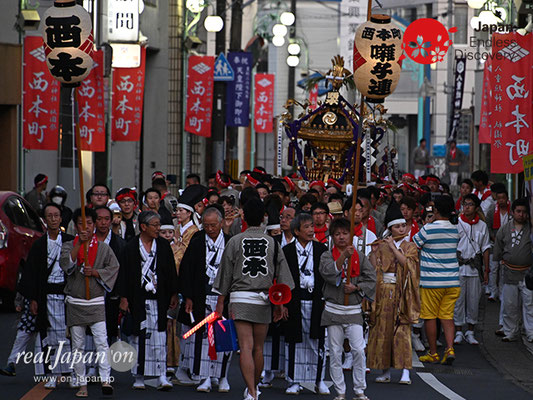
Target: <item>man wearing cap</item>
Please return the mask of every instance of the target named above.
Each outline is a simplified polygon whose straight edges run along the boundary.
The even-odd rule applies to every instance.
[[[272,183],[271,193],[279,196],[282,202],[282,206],[287,206],[290,202],[289,191],[288,193],[282,180],[277,179]]]
[[[267,293],[276,278],[277,284],[285,284],[292,290],[294,283],[282,249],[273,238],[263,233],[261,226],[265,213],[265,206],[260,199],[253,197],[243,205],[244,219],[248,227],[246,231],[231,238],[225,247],[218,273],[215,279],[212,290],[219,295],[216,311],[222,315],[226,297],[230,295],[229,315],[235,322],[240,349],[240,367],[247,388],[244,395],[246,400],[257,400],[257,390],[264,364],[263,355],[263,347],[269,324],[272,319],[271,304]],[[282,306],[275,306],[274,317],[275,322],[286,316]]]
[[[178,318],[182,324],[191,327],[211,313],[215,311],[218,298],[216,293],[212,291],[213,283],[218,272],[225,246],[229,240],[229,236],[224,234],[222,230],[223,214],[214,206],[209,206],[202,215],[203,231],[193,237],[184,255],[180,267],[180,290],[185,300],[181,307]],[[218,392],[228,392],[230,387],[227,377],[232,353],[217,353],[216,361],[209,358],[209,343],[205,327],[184,342],[182,368],[203,379],[196,391],[209,392],[212,388],[212,380],[218,379]]]
[[[330,178],[329,178],[327,182],[326,190],[324,196],[324,202],[329,202],[330,200],[329,196],[333,194],[338,194],[342,195],[342,186],[337,180]]]
[[[122,219],[120,223],[120,235],[124,240],[128,241],[139,233],[138,218],[138,214],[135,209],[137,202],[137,194],[134,189],[126,188],[121,188],[116,194],[115,198],[122,212]]]
[[[326,361],[325,352],[325,329],[320,326],[320,319],[324,305],[322,298],[323,279],[319,272],[320,257],[327,249],[323,244],[314,240],[313,217],[302,212],[291,221],[291,228],[296,240],[283,248],[295,285],[291,300],[287,305],[289,318],[284,325],[286,348],[286,364],[285,368],[287,379],[290,385],[286,390],[286,394],[298,394],[302,389],[299,383],[311,383],[316,385],[316,392],[320,394],[329,394],[329,390],[324,382]]]
[[[413,185],[416,181],[416,179],[414,175],[410,173],[404,173],[402,177],[402,182],[406,184]]]
[[[41,215],[43,208],[46,203],[46,194],[45,192],[48,181],[48,177],[43,174],[37,174],[34,179],[34,188],[28,192],[25,196],[25,198],[39,215]]]

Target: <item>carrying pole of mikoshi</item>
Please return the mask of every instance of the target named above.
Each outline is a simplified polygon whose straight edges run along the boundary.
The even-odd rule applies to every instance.
[[[365,97],[361,94],[359,119],[358,128],[358,134],[356,146],[356,152],[354,164],[354,179],[352,193],[352,205],[350,211],[350,246],[353,242],[355,223],[355,210],[357,197],[357,193],[359,181],[360,163],[361,145],[363,130],[363,121]],[[367,21],[370,21],[372,6],[372,0],[368,0],[367,17]],[[349,294],[345,294],[344,299],[344,305],[348,305],[349,301]],[[349,280],[349,275],[350,271],[348,267],[346,274],[346,279]],[[351,258],[350,260],[350,266],[351,264]]]

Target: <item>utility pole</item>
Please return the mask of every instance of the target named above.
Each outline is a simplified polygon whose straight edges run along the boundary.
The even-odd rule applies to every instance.
[[[288,98],[292,100],[295,96],[295,67],[289,66],[288,85]],[[296,38],[296,23],[297,25],[296,16],[296,0],[291,0],[290,11],[295,17],[295,21],[293,25],[289,27],[289,40]],[[294,115],[293,110],[294,106],[290,106],[289,112]]]
[[[230,37],[230,46],[229,51],[241,51],[242,33],[242,0],[234,0],[232,7]],[[227,127],[227,136],[228,148],[226,160],[227,160],[226,170],[233,178],[237,178],[238,170],[238,127]],[[228,101],[234,101],[234,99],[225,99]]]
[[[226,83],[219,81],[214,81],[214,100],[213,109],[214,107],[212,130],[212,161],[211,172],[216,172],[218,169],[224,171],[224,165],[225,153],[224,149],[225,137],[225,97]],[[215,52],[217,57],[220,53],[225,53],[225,24],[221,31],[216,33]],[[216,15],[221,16],[225,16],[225,0],[216,0]]]

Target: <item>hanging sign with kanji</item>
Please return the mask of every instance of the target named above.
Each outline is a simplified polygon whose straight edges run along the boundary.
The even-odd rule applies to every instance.
[[[139,141],[142,127],[143,100],[146,52],[146,47],[141,47],[141,62],[139,67],[135,68],[119,68],[113,69],[112,100],[112,121],[111,136],[113,141]]]
[[[455,57],[455,73],[454,86],[452,94],[452,104],[451,102],[452,116],[450,130],[448,138],[448,141],[456,140],[461,114],[463,100],[465,76],[466,68],[466,57]]]
[[[254,130],[259,133],[270,133],[273,129],[274,105],[274,88],[275,78],[274,74],[267,74],[259,73],[255,75],[255,81],[254,92],[255,96],[254,109]]]
[[[56,2],[53,7],[48,8],[43,15],[41,21],[41,26],[44,43],[44,48],[47,65],[52,75],[63,84],[74,84],[81,81],[89,75],[93,62],[92,58],[94,48],[91,18],[90,14],[73,0],[71,3],[62,3]]]
[[[23,72],[24,78],[23,101],[23,147],[26,149],[57,150],[58,146],[60,84],[50,73],[46,65],[42,38],[38,36],[26,36],[24,42],[24,57]]]
[[[492,112],[490,119],[492,130],[491,157],[491,173],[520,173],[523,169],[522,157],[530,153],[533,149],[533,137],[532,133],[533,121],[532,114],[533,110],[532,93],[533,85],[532,77],[533,53],[533,35],[527,35],[523,36],[517,33],[495,34],[492,39],[493,45],[492,49],[493,61],[490,85],[492,89]]]
[[[489,57],[484,64],[483,82],[480,115],[480,119],[478,135],[478,139],[479,143],[491,143],[491,132],[490,117],[492,113],[492,89],[490,85],[490,75],[492,72],[492,61]]]
[[[228,55],[228,60],[235,74],[235,79],[227,84],[226,100],[227,104],[226,109],[226,126],[236,127],[239,126],[245,127],[249,126],[250,99],[252,60],[252,54],[247,52],[230,52]]]
[[[94,62],[91,72],[87,78],[81,82],[81,86],[77,88],[78,94],[78,106],[79,124],[81,143],[81,149],[96,152],[100,152],[105,151],[105,143],[106,145],[105,132],[104,91],[103,68],[103,52],[100,50],[95,52],[93,58]]]
[[[213,78],[214,70],[214,57],[210,56],[198,56],[194,55],[189,57],[187,85],[187,108],[185,124],[185,130],[190,133],[205,137],[210,137],[211,133],[213,98],[213,90],[214,82]]]

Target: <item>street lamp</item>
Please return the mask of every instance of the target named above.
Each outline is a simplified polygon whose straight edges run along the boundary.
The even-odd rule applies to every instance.
[[[295,55],[289,55],[286,61],[289,67],[296,67],[299,63],[299,57]]]
[[[285,38],[282,36],[277,36],[277,35],[272,38],[272,44],[277,47],[280,47],[284,45],[285,43]]]
[[[293,13],[291,12],[283,12],[280,16],[280,21],[283,25],[288,26],[289,26],[293,25],[295,21],[295,17]]]
[[[204,0],[187,0],[186,3],[186,7],[189,11],[193,13],[197,13],[201,12],[204,6]]]
[[[292,55],[296,55],[300,54],[301,48],[299,44],[297,43],[293,43],[289,44],[287,49],[289,54]]]
[[[283,37],[287,35],[288,31],[287,27],[285,25],[281,24],[275,24],[272,29],[274,36],[279,36]]]
[[[478,9],[482,8],[486,1],[487,0],[468,0],[468,5],[469,7],[474,9]]]
[[[224,25],[223,19],[219,16],[215,16],[211,15],[213,16],[207,16],[204,22],[204,26],[207,31],[210,32],[220,32],[222,29]]]

